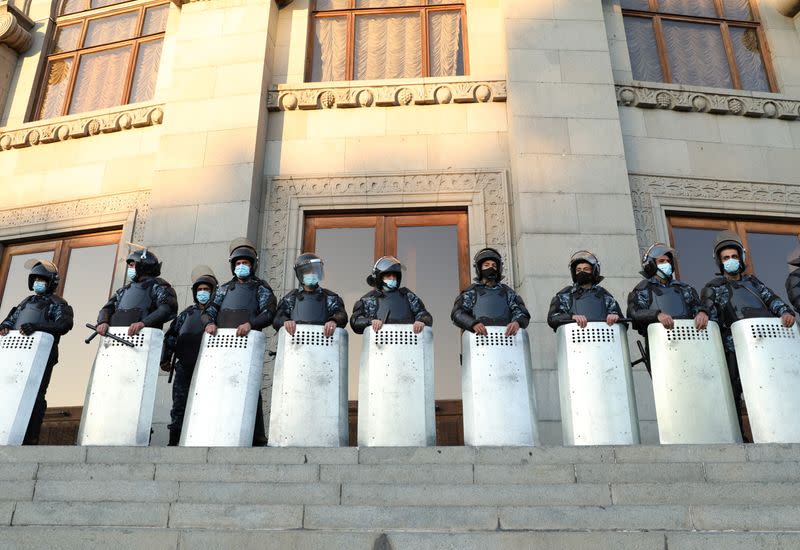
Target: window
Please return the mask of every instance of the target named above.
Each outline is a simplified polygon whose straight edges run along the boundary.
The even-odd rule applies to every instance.
[[[76,0],[65,0],[53,37],[35,113],[35,119],[43,119],[150,100],[154,93],[169,5],[168,3],[141,3],[125,8],[105,7],[120,2],[111,0]]]
[[[47,400],[50,407],[83,406],[96,346],[85,346],[84,339],[90,334],[84,323],[95,323],[97,313],[110,295],[121,233],[117,230],[87,235],[8,245],[4,247],[0,262],[0,321],[31,292],[28,288],[28,270],[23,267],[26,261],[33,258],[53,261],[58,267],[61,281],[55,293],[68,301],[74,310],[74,328],[61,339],[59,347],[59,363],[54,370],[47,394]],[[74,417],[80,419],[79,411]]]
[[[462,75],[466,73],[465,36],[465,8],[463,0],[316,0],[313,13],[309,47],[310,63],[307,69],[306,81],[333,81],[408,78],[414,77]]]
[[[434,320],[435,340],[434,356],[435,366],[435,396],[437,400],[437,445],[463,445],[463,428],[461,412],[461,373],[458,353],[453,351],[460,348],[460,330],[451,323],[450,314],[455,298],[470,282],[470,264],[468,244],[467,213],[462,211],[336,215],[306,215],[303,250],[317,253],[324,260],[326,277],[323,285],[341,295],[350,316],[354,303],[370,290],[365,281],[377,259],[384,255],[396,255],[406,267],[402,283],[420,296]],[[362,337],[351,334],[349,341],[349,399],[357,399],[359,369]],[[355,444],[355,419],[351,418],[351,444]]]
[[[713,257],[713,245],[716,234],[723,230],[732,230],[739,235],[747,251],[747,273],[754,274],[786,301],[785,282],[791,267],[787,265],[788,260],[797,256],[800,251],[798,244],[798,233],[800,233],[800,223],[763,221],[743,219],[691,217],[671,214],[668,218],[671,241],[678,254],[678,266],[680,279],[695,287],[699,291],[715,276],[719,269]]]
[[[754,0],[621,0],[628,46],[634,79],[645,81],[656,81],[761,91],[778,91],[772,74],[767,47]]]

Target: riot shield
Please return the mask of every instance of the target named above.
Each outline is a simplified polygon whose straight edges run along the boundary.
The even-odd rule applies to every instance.
[[[339,447],[348,445],[348,336],[346,330],[337,327],[332,337],[325,337],[322,326],[301,324],[297,326],[295,334],[291,337],[282,327],[278,333],[278,344],[273,379],[268,445],[278,447],[295,446],[318,447]]]
[[[738,423],[725,356],[718,325],[712,321],[706,330],[699,331],[695,329],[693,320],[675,320],[673,329],[667,330],[659,322],[648,326],[649,353],[660,443],[665,444],[689,444],[740,443],[742,439]]]
[[[0,445],[21,445],[25,435],[54,340],[51,334],[37,331],[27,337],[16,330],[12,330],[5,336],[0,336],[0,396]]]
[[[462,389],[465,444],[473,446],[529,446],[538,445],[538,430],[529,343],[527,332],[521,328],[515,336],[504,336],[506,327],[488,326],[488,335],[479,335],[465,331],[462,335]]]
[[[130,347],[106,337],[102,338],[94,363],[86,395],[78,437],[78,445],[148,446],[149,442],[163,340],[163,331],[146,327],[134,336],[128,336],[128,327],[110,327],[108,332],[135,345]]]
[[[188,397],[180,443],[181,446],[248,447],[252,446],[258,398],[263,380],[264,357],[266,349],[266,338],[262,331],[251,330],[246,337],[236,337],[236,329],[218,329],[215,335],[204,334],[199,357],[193,376]]]
[[[425,327],[421,333],[414,335],[411,324],[391,324],[383,326],[377,333],[370,328],[365,329],[359,374],[358,433],[358,446],[430,446],[435,444],[434,372],[433,333],[430,327]]]
[[[800,334],[797,323],[790,328],[783,327],[779,318],[753,318],[736,321],[731,327],[742,385],[754,442],[759,443],[800,443],[800,362]]]
[[[602,322],[590,322],[585,329],[574,323],[563,325],[557,329],[558,375],[564,445],[615,445],[638,444],[640,440],[637,413],[626,331],[624,327],[618,324],[610,326]]]

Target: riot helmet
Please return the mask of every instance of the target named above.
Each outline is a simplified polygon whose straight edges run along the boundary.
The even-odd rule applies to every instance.
[[[573,282],[577,282],[576,266],[581,263],[588,263],[592,269],[592,281],[595,285],[604,279],[600,274],[601,265],[596,255],[589,251],[585,250],[577,251],[571,256],[568,264],[571,276]]]
[[[501,255],[495,248],[484,248],[476,253],[473,260],[473,265],[476,275],[476,280],[479,281],[483,279],[481,265],[487,260],[493,260],[497,265],[497,269],[496,282],[502,280],[503,276],[503,264]]]
[[[642,260],[642,274],[648,278],[655,276],[658,270],[657,259],[661,256],[665,255],[669,257],[674,269],[677,258],[676,250],[662,243],[655,243],[650,246],[644,254]]]
[[[241,237],[233,240],[230,244],[229,249],[230,253],[229,258],[230,267],[233,274],[235,274],[235,264],[238,259],[246,259],[250,261],[251,265],[250,273],[253,274],[256,269],[258,261],[258,255],[255,247],[251,241],[245,237]]]
[[[126,259],[126,263],[133,261],[134,262],[137,277],[142,276],[151,276],[156,277],[161,274],[161,263],[155,255],[145,247],[129,243],[132,247],[136,247],[139,249],[130,252]]]
[[[800,267],[800,235],[798,235],[798,243],[789,256],[788,263],[790,266]]]
[[[746,251],[738,234],[730,230],[724,230],[717,234],[714,243],[714,260],[718,267],[720,274],[724,274],[725,270],[722,262],[720,258],[720,252],[725,249],[732,248],[738,250],[740,256],[738,273],[744,272],[747,266],[746,261]]]
[[[316,286],[324,279],[324,264],[321,258],[312,253],[304,253],[297,257],[294,266],[295,274],[301,285]]]
[[[197,289],[202,284],[208,284],[211,288],[211,297],[215,294],[218,285],[218,281],[212,269],[208,266],[204,265],[200,265],[195,267],[192,271],[191,276],[193,282],[191,288],[194,301],[197,301]]]
[[[405,268],[400,261],[400,260],[393,256],[383,256],[375,263],[372,272],[366,279],[368,285],[380,289],[382,285],[382,279],[385,274],[392,273],[397,276],[397,284],[400,285],[402,278],[402,272]]]
[[[28,286],[29,290],[33,291],[33,284],[36,278],[40,278],[45,279],[47,283],[47,288],[46,292],[50,293],[54,291],[58,285],[60,281],[58,270],[55,264],[47,260],[31,259],[24,264],[25,268],[30,269],[30,273],[28,277]]]

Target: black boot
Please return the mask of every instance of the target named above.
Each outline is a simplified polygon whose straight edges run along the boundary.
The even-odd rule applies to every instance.
[[[171,430],[169,433],[169,441],[168,446],[178,446],[179,444],[180,439],[181,435],[181,430]]]

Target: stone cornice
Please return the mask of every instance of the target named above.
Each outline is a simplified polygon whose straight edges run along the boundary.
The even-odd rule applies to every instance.
[[[616,85],[618,105],[645,108],[656,108],[680,111],[735,115],[759,118],[775,118],[787,120],[797,120],[800,116],[800,100],[788,99],[778,94],[738,91],[734,93],[722,92],[700,87],[696,88],[673,86],[654,87],[636,84]]]
[[[33,28],[34,22],[16,7],[5,1],[0,3],[0,44],[6,45],[21,54],[27,51],[30,47],[32,43],[32,36],[29,31]]]
[[[20,128],[12,129],[0,129],[0,151],[6,151],[13,148],[22,148],[71,139],[80,138],[161,124],[163,120],[163,104],[134,106],[127,105],[101,113],[88,114],[81,116],[65,117],[26,124]]]
[[[800,13],[800,0],[772,0],[773,4],[779,12],[788,17],[793,17]]]
[[[451,78],[424,78],[387,81],[354,81],[330,83],[313,83],[293,85],[285,84],[279,85],[268,93],[267,106],[270,111],[327,109],[332,108],[383,107],[456,103],[473,103],[504,102],[507,98],[506,80],[471,80]]]

